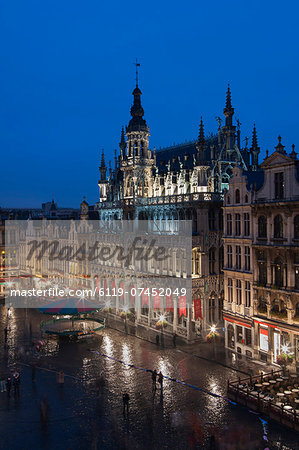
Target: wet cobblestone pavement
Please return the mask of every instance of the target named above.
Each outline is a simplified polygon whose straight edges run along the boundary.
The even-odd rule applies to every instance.
[[[298,434],[269,420],[265,429],[258,415],[231,404],[224,399],[214,397],[206,393],[167,379],[164,380],[163,396],[158,388],[153,394],[151,373],[135,368],[156,369],[169,377],[226,397],[226,381],[248,373],[254,373],[266,368],[243,360],[232,360],[221,347],[215,349],[205,344],[162,349],[152,344],[110,329],[103,330],[103,340],[97,337],[87,342],[73,342],[43,337],[45,344],[42,348],[39,357],[33,356],[31,343],[33,338],[40,338],[39,324],[45,317],[36,311],[14,310],[9,318],[5,307],[0,307],[1,333],[0,337],[1,379],[5,377],[10,369],[17,367],[21,374],[20,398],[0,393],[0,449],[157,449],[216,448],[213,443],[214,438],[220,444],[219,448],[247,449],[298,449]],[[49,406],[49,413],[46,425],[42,426],[40,415],[41,400],[46,400]],[[123,415],[122,394],[125,390],[130,394],[130,413]],[[57,386],[56,377],[58,370],[65,371],[65,382],[63,387]],[[36,380],[32,382],[31,361],[36,360]],[[105,380],[104,386],[96,382],[102,374]],[[8,329],[7,343],[4,337],[5,325]],[[218,362],[212,361],[215,356]],[[268,442],[262,437],[267,436]]]

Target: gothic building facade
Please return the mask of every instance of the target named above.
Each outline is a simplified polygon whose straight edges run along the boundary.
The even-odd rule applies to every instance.
[[[234,111],[231,100],[231,92],[229,86],[227,91],[223,127],[222,119],[218,117],[218,131],[205,138],[203,121],[200,122],[198,140],[155,151],[150,148],[149,139],[149,128],[144,118],[144,112],[141,102],[141,92],[137,83],[133,93],[133,104],[131,108],[131,119],[126,129],[122,129],[119,147],[119,153],[115,152],[114,168],[109,164],[108,174],[103,152],[101,160],[99,186],[100,199],[96,206],[100,220],[137,219],[159,221],[192,220],[193,241],[192,262],[192,296],[201,306],[199,314],[192,309],[192,325],[185,333],[183,320],[181,329],[176,331],[189,340],[193,340],[200,335],[204,336],[214,324],[221,331],[223,327],[222,311],[223,307],[223,256],[222,233],[223,227],[222,212],[223,192],[227,187],[235,165],[246,171],[257,171],[259,150],[254,140],[251,148],[241,148],[240,124],[234,125]],[[111,277],[115,276],[111,267]]]
[[[238,168],[234,169],[234,173],[229,185],[229,189],[224,198],[224,244],[226,256],[224,270],[224,314],[226,334],[226,346],[242,354],[246,354],[258,360],[276,364],[280,353],[292,354],[294,367],[299,362],[299,254],[298,250],[299,234],[299,167],[296,153],[293,148],[288,155],[279,136],[279,141],[272,155],[267,156],[261,165],[261,171],[249,174]]]

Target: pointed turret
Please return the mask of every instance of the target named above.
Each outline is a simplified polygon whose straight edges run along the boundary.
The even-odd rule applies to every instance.
[[[284,150],[285,148],[285,146],[281,144],[281,137],[279,134],[278,139],[278,144],[275,148],[277,152],[284,154],[286,154],[286,151]]]
[[[230,86],[228,85],[226,96],[226,104],[224,109],[225,121],[225,125],[222,129],[224,140],[226,152],[225,156],[227,160],[231,160],[231,153],[233,153],[235,148],[236,128],[233,124],[234,107],[232,109],[231,99],[231,95]]]
[[[201,119],[199,127],[199,133],[198,140],[196,145],[197,153],[197,161],[204,161],[205,159],[205,143],[204,126],[203,121],[201,116]]]
[[[124,127],[122,127],[121,134],[121,139],[119,145],[121,152],[121,159],[125,159],[126,153],[125,155],[126,146],[125,135],[124,131]]]
[[[231,99],[231,95],[230,86],[228,83],[228,87],[226,95],[226,104],[225,108],[228,109],[232,109]]]
[[[100,181],[102,182],[106,181],[106,174],[107,168],[105,164],[104,149],[102,149],[101,166],[99,167],[100,175]]]
[[[234,113],[234,108],[232,108],[231,97],[230,85],[228,83],[228,87],[226,95],[226,104],[224,110],[224,114],[226,119],[225,124],[227,126],[232,126],[232,120]]]
[[[260,151],[260,147],[258,146],[257,133],[255,124],[254,124],[252,136],[252,145],[250,149],[251,157],[251,164],[253,172],[258,170],[258,159]]]
[[[117,162],[118,164],[117,151],[115,148],[115,154],[114,158],[115,162],[115,174],[116,174],[118,166]]]

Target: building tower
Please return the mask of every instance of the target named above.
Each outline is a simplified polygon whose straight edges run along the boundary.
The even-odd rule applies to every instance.
[[[143,116],[144,112],[141,102],[141,91],[138,86],[138,73],[136,76],[136,86],[133,92],[133,104],[130,111],[132,117],[126,129],[126,133],[127,143],[125,143],[124,134],[122,133],[120,145],[121,153],[120,168],[123,173],[124,193],[124,198],[133,198],[133,204],[136,197],[148,197],[149,193],[151,172],[154,162],[154,158],[149,147],[149,129]],[[125,148],[127,148],[127,154],[125,154]]]

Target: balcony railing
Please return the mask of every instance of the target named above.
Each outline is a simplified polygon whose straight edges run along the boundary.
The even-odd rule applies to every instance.
[[[121,208],[127,206],[145,206],[165,204],[173,204],[189,202],[198,201],[223,201],[223,194],[219,193],[201,192],[203,193],[194,193],[162,196],[144,198],[140,197],[136,197],[135,200],[132,198],[127,198],[119,200],[113,201],[107,201],[98,203],[98,209],[111,208]]]

